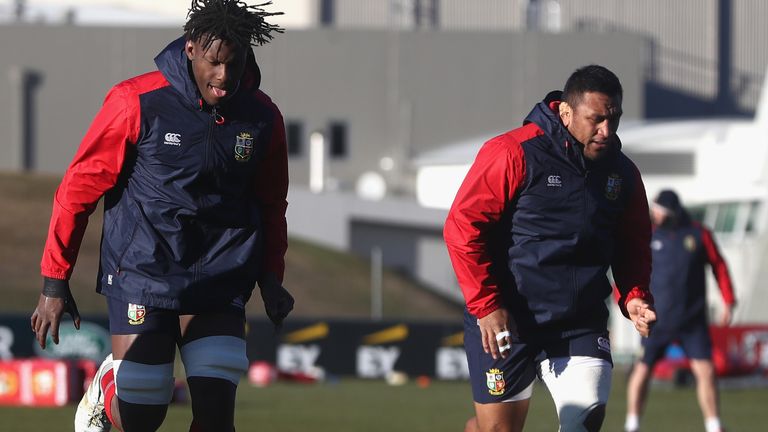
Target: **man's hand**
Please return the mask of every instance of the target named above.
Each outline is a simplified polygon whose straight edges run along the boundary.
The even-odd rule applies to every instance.
[[[283,321],[293,309],[294,305],[294,300],[290,293],[286,290],[274,275],[270,274],[266,274],[259,282],[260,291],[264,304],[267,315],[276,327],[280,327]]]
[[[726,327],[730,325],[732,321],[733,315],[733,310],[735,306],[736,305],[730,304],[732,305],[725,305],[723,311],[723,312],[720,323],[721,326]]]
[[[633,323],[637,331],[644,337],[648,337],[650,333],[653,324],[656,320],[656,315],[650,304],[646,300],[639,298],[633,298],[626,303],[626,308]]]
[[[509,315],[506,309],[500,308],[477,320],[481,333],[481,338],[484,351],[495,359],[506,357],[511,346],[511,342],[512,336],[517,336],[517,329],[513,319]]]
[[[66,312],[71,315],[75,328],[79,330],[80,326],[80,317],[75,300],[70,291],[68,281],[45,278],[43,290],[39,297],[38,303],[31,317],[31,327],[41,348],[45,350],[47,336],[49,329],[55,345],[59,343],[59,328],[62,315]]]

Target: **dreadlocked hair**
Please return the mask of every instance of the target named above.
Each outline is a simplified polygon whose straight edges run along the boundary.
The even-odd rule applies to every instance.
[[[276,25],[270,24],[265,21],[266,17],[282,15],[282,12],[266,12],[261,7],[271,5],[272,1],[252,6],[238,0],[193,0],[187,15],[188,20],[183,28],[188,40],[201,43],[203,48],[207,49],[216,40],[226,41],[241,47],[263,45],[273,39],[273,33],[283,33],[284,29]]]

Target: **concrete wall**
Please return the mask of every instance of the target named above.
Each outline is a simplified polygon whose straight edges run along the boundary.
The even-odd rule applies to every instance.
[[[615,70],[625,84],[624,116],[637,119],[644,110],[641,74],[646,56],[644,41],[622,33],[610,36],[584,33],[555,35],[526,33],[414,32],[313,30],[293,31],[278,36],[273,43],[256,50],[263,72],[263,87],[282,108],[286,119],[303,124],[303,151],[291,159],[291,179],[294,184],[308,183],[308,142],[311,131],[327,131],[328,123],[339,120],[347,124],[349,152],[345,157],[328,161],[328,175],[344,188],[351,188],[364,171],[380,171],[392,184],[409,190],[410,170],[408,162],[413,155],[471,137],[489,137],[519,125],[523,116],[549,90],[561,87],[573,68],[592,62],[601,63]],[[109,87],[122,80],[155,68],[151,59],[171,40],[180,35],[179,30],[148,28],[139,29],[22,25],[0,26],[0,98],[12,103],[0,105],[0,169],[63,172]],[[26,99],[20,96],[18,71],[29,71],[40,78]],[[379,169],[381,157],[391,157],[396,162],[390,172]],[[25,133],[23,110],[26,105],[30,112]]]
[[[339,28],[434,29],[453,31],[503,31],[508,32],[541,31],[557,33],[582,31],[601,32],[609,38],[617,31],[634,34],[647,40],[654,50],[646,69],[648,117],[747,116],[753,114],[768,55],[764,47],[768,29],[763,23],[768,19],[768,2],[761,0],[486,0],[481,3],[463,0],[334,0],[336,13],[334,25]]]
[[[626,87],[625,110],[627,118],[639,118],[643,110],[641,73],[645,46],[641,40],[625,35],[608,38],[590,34],[552,35],[496,33],[402,32],[350,31],[293,32],[277,41],[264,56],[265,82],[286,112],[286,117],[303,121],[307,132],[324,130],[329,121],[344,119],[349,125],[350,154],[347,158],[329,161],[328,176],[340,180],[342,188],[350,188],[364,171],[379,171],[395,186],[410,172],[409,160],[416,154],[479,135],[490,137],[521,124],[522,117],[550,90],[560,88],[574,68],[590,62],[603,63],[615,70]],[[292,160],[292,180],[306,184],[308,161],[305,153]],[[381,172],[378,162],[385,157],[394,158],[396,167],[390,172]]]
[[[0,64],[0,100],[11,101],[0,105],[0,169],[17,170],[23,167],[21,144],[23,140],[22,111],[18,74],[24,72],[39,75],[39,81],[30,98],[35,108],[31,114],[34,133],[33,149],[29,150],[32,170],[42,172],[63,172],[109,88],[117,82],[154,68],[152,61],[155,52],[162,48],[161,40],[169,40],[179,35],[179,31],[167,30],[94,29],[71,27],[29,26],[0,26],[0,50],[3,54]]]

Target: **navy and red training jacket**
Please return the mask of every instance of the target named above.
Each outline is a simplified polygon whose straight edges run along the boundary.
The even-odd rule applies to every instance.
[[[655,305],[658,317],[655,327],[655,331],[675,331],[689,325],[707,325],[706,266],[710,265],[721,292],[724,303],[729,307],[735,304],[735,300],[732,282],[725,262],[721,255],[709,229],[698,223],[690,221],[686,213],[681,223],[673,226],[659,226],[654,229],[651,243],[653,266],[650,286],[655,300]],[[673,211],[683,214],[684,210],[680,208]]]
[[[651,227],[645,190],[637,168],[621,151],[617,137],[615,151],[598,162],[585,161],[581,147],[562,124],[557,113],[560,92],[553,92],[528,115],[523,126],[492,139],[483,145],[458,192],[445,223],[444,236],[451,260],[470,313],[479,319],[501,307],[507,307],[521,330],[551,330],[556,333],[577,332],[582,329],[605,330],[608,314],[604,299],[612,293],[607,273],[610,267],[621,294],[619,302],[623,314],[627,300],[638,297],[652,301],[648,288],[651,268],[650,243]]]
[[[56,193],[49,230],[41,264],[42,276],[67,280],[72,273],[88,218],[103,195],[105,209],[97,292],[126,302],[171,309],[195,308],[229,303],[238,296],[248,297],[263,273],[272,273],[282,282],[287,241],[285,216],[288,179],[284,124],[277,106],[258,88],[260,73],[251,52],[248,57],[246,71],[234,96],[215,109],[204,104],[189,73],[183,37],[173,42],[154,59],[159,70],[124,81],[112,88],[85,136]]]

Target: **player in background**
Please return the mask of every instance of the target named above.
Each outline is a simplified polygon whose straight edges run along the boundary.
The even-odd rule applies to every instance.
[[[173,366],[177,345],[185,368],[194,416],[189,431],[233,431],[236,388],[248,365],[245,346],[245,305],[257,283],[269,318],[278,326],[293,307],[293,298],[282,286],[287,241],[285,216],[288,179],[284,124],[279,108],[259,88],[261,76],[251,47],[267,43],[280,28],[265,21],[271,14],[260,8],[235,0],[193,0],[184,27],[184,36],[170,43],[155,59],[158,70],[121,82],[111,89],[85,136],[56,193],[48,235],[42,258],[43,289],[30,322],[40,346],[45,348],[48,332],[56,344],[63,313],[70,313],[77,328],[81,319],[68,284],[87,222],[99,199],[104,198],[104,220],[97,291],[107,297],[113,353],[106,358],[78,407],[75,418],[75,432],[109,431],[112,425],[122,431],[156,431],[163,422],[174,387]]]
[[[639,333],[646,337],[655,318],[649,289],[651,229],[644,186],[637,168],[622,152],[616,132],[622,112],[623,89],[617,77],[603,66],[589,65],[574,71],[561,91],[552,92],[533,108],[520,127],[490,140],[480,150],[456,196],[445,223],[444,236],[457,278],[466,300],[465,341],[476,415],[466,423],[466,431],[522,431],[537,374],[546,384],[556,404],[561,432],[600,430],[610,387],[612,363],[607,329],[608,311],[605,300],[612,290],[606,274],[610,267],[621,293],[619,304],[623,313],[631,319]]]
[[[629,379],[627,391],[627,415],[624,428],[628,432],[639,431],[639,420],[644,408],[648,392],[648,385],[654,365],[663,357],[668,346],[676,340],[680,343],[688,358],[695,378],[698,400],[704,419],[707,432],[723,432],[718,410],[718,394],[715,370],[712,360],[712,347],[707,320],[706,265],[710,265],[719,286],[725,306],[720,324],[726,326],[730,324],[735,301],[732,285],[727,266],[709,229],[691,219],[674,190],[665,190],[660,192],[651,207],[651,216],[654,227],[651,243],[653,270],[651,278],[651,290],[655,299],[659,318],[652,335],[642,341],[643,355],[635,364]]]

